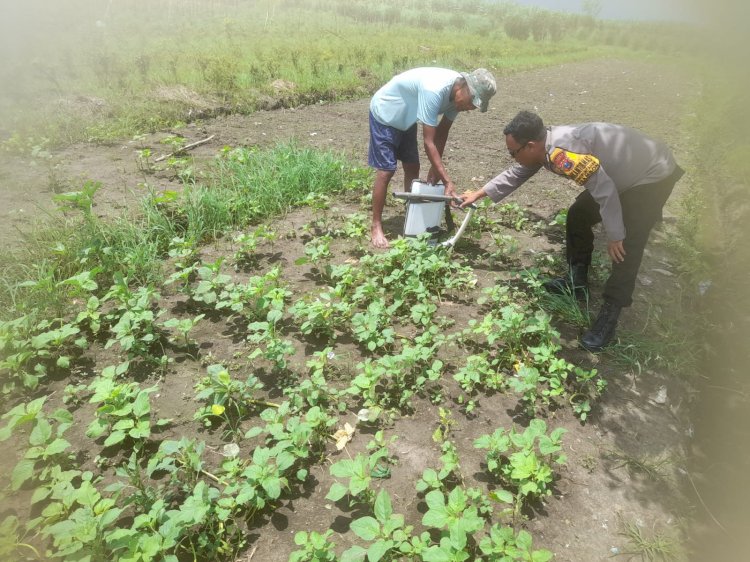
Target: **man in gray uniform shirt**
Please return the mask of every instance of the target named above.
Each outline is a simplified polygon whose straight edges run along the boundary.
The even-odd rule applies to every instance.
[[[504,129],[508,151],[517,163],[491,180],[480,190],[464,194],[462,208],[488,195],[495,203],[508,196],[543,167],[556,174],[567,177],[585,188],[568,210],[566,228],[566,255],[569,268],[568,275],[545,283],[546,291],[560,294],[568,292],[581,296],[589,290],[587,276],[594,244],[593,225],[602,222],[608,239],[608,253],[612,261],[612,271],[606,283],[603,295],[604,301],[596,321],[580,340],[582,346],[591,351],[599,351],[613,339],[621,308],[631,305],[636,277],[651,229],[661,217],[662,209],[676,183],[684,172],[675,162],[672,152],[666,145],[630,128],[606,123],[593,123],[545,128],[541,118],[532,112],[521,111]]]

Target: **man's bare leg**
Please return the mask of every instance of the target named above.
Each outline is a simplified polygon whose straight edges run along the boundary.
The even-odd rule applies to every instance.
[[[376,170],[375,180],[373,189],[372,204],[372,213],[371,242],[374,247],[379,248],[387,248],[389,244],[384,234],[382,226],[382,213],[384,208],[388,186],[394,174],[394,171],[380,170]]]
[[[404,179],[404,190],[407,192],[411,192],[411,187],[412,181],[419,178],[420,168],[419,161],[414,163],[403,163]]]

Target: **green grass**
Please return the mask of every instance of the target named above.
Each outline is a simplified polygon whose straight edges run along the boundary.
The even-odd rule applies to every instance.
[[[627,554],[639,556],[641,561],[655,562],[659,561],[666,562],[679,559],[680,553],[680,547],[676,540],[662,533],[654,531],[648,535],[636,524],[632,522],[622,522],[623,529],[620,534],[628,540],[627,550],[621,554]]]
[[[646,456],[638,457],[628,454],[623,451],[614,451],[609,454],[610,458],[617,463],[613,468],[618,468],[625,467],[630,474],[640,473],[652,479],[657,481],[664,478],[665,467],[672,463],[672,460],[667,456],[650,458]]]
[[[542,308],[553,316],[556,316],[568,323],[579,328],[588,328],[590,324],[590,315],[588,298],[579,300],[571,293],[558,295],[545,292],[539,294],[539,303]]]
[[[292,143],[279,145],[272,151],[239,148],[226,153],[218,163],[213,181],[207,189],[213,192],[220,192],[234,215],[233,220],[240,223],[268,216],[283,214],[293,207],[302,203],[310,193],[330,194],[350,189],[366,190],[370,187],[371,170],[354,166],[333,153],[301,148]]]
[[[216,162],[211,179],[206,186],[188,184],[183,192],[151,193],[143,199],[140,213],[112,219],[100,219],[89,213],[51,215],[24,245],[23,255],[7,254],[0,257],[4,266],[0,279],[0,317],[8,317],[31,310],[51,310],[62,316],[67,300],[67,288],[58,283],[81,272],[100,268],[110,277],[119,272],[137,284],[146,285],[163,281],[163,265],[173,239],[179,237],[196,247],[233,230],[280,215],[301,204],[311,192],[329,195],[346,191],[361,193],[371,185],[371,171],[356,166],[334,152],[300,148],[293,144],[281,144],[266,150],[238,149],[228,151]]]
[[[425,2],[386,0],[376,4],[340,0],[264,1],[216,6],[216,2],[192,3],[181,10],[139,0],[109,3],[101,16],[88,14],[90,1],[74,0],[33,10],[41,0],[33,0],[18,11],[38,33],[8,42],[18,56],[0,57],[0,81],[6,86],[0,100],[0,117],[11,134],[5,148],[20,150],[40,145],[117,139],[224,112],[250,112],[262,108],[366,97],[396,73],[418,65],[445,66],[467,71],[480,65],[491,69],[499,76],[520,70],[604,56],[651,56],[655,54],[689,52],[679,46],[698,39],[675,26],[590,21],[586,18],[476,0],[471,9],[457,0],[433,1],[426,11]],[[512,38],[506,28],[508,21],[520,19],[527,21],[527,38]],[[94,17],[101,17],[102,26],[96,27]]]
[[[639,374],[649,369],[665,369],[672,373],[682,376],[694,375],[700,351],[696,343],[696,327],[681,325],[675,320],[668,321],[661,319],[641,332],[635,332],[619,330],[615,341],[606,348],[605,354],[615,365],[627,368]]]

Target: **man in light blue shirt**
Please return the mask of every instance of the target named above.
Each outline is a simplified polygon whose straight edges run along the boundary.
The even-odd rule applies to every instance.
[[[442,161],[442,156],[450,128],[458,113],[479,108],[481,112],[486,112],[490,98],[496,93],[495,78],[486,69],[478,69],[471,73],[462,73],[442,68],[424,67],[409,70],[394,77],[376,92],[370,103],[370,140],[368,162],[376,171],[373,193],[373,212],[371,232],[371,240],[374,247],[387,248],[388,243],[382,228],[382,215],[389,183],[397,168],[397,161],[401,160],[404,171],[404,184],[406,192],[410,190],[412,181],[418,178],[420,173],[419,152],[417,144],[417,122],[422,124],[425,151],[431,164],[426,180],[431,183],[444,182],[446,195],[456,195],[455,186],[449,177]]]

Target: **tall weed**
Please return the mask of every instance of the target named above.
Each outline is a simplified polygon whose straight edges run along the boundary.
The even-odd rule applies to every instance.
[[[0,260],[5,266],[0,277],[0,318],[31,309],[51,309],[60,317],[67,306],[67,287],[60,282],[79,273],[98,268],[102,287],[109,286],[116,273],[125,276],[133,283],[146,285],[163,281],[163,262],[174,239],[178,238],[200,243],[216,238],[233,229],[242,228],[255,221],[283,214],[303,203],[311,192],[323,195],[355,190],[362,191],[370,186],[370,171],[356,166],[335,153],[300,148],[293,144],[283,144],[267,149],[228,149],[218,161],[209,184],[187,186],[182,194],[151,193],[143,199],[140,214],[104,220],[87,211],[78,215],[52,216],[45,227],[38,228],[24,247],[24,255],[5,254]]]

